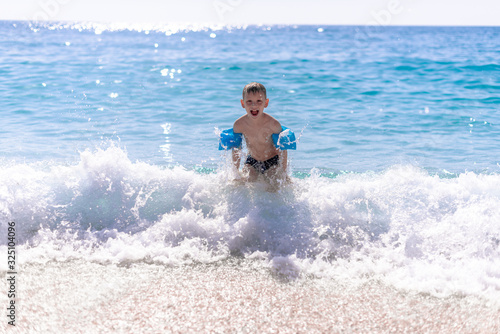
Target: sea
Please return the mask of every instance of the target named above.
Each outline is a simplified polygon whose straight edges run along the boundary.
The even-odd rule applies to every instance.
[[[440,27],[289,25],[189,25],[0,21],[0,255],[2,322],[0,332],[11,333],[272,333],[435,332],[499,333],[500,322],[500,27]],[[219,134],[245,113],[240,103],[243,86],[254,80],[267,86],[268,113],[295,132],[298,150],[288,151],[288,173],[291,181],[271,189],[265,180],[243,184],[234,182],[230,153],[218,150]],[[15,326],[9,324],[10,306],[14,302]]]

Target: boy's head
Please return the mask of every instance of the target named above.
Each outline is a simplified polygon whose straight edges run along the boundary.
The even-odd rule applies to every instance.
[[[265,86],[257,82],[253,82],[246,85],[243,90],[243,97],[241,101],[241,105],[246,111],[249,116],[253,118],[258,118],[262,117],[265,108],[268,106],[269,100],[266,95],[266,91]]]
[[[244,87],[242,95],[244,100],[246,96],[246,95],[250,93],[259,93],[263,94],[263,98],[265,99],[267,98],[266,94],[266,90],[265,86],[260,83],[255,82],[251,82]]]

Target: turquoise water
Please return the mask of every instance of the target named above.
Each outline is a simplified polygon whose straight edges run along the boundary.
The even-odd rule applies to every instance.
[[[355,280],[381,282],[402,291],[444,296],[474,296],[496,303],[500,300],[500,68],[500,28],[283,26],[218,27],[188,27],[164,26],[124,29],[111,25],[54,23],[38,26],[23,22],[0,22],[0,98],[2,119],[0,173],[0,250],[7,251],[7,222],[16,221],[21,266],[27,271],[50,261],[57,261],[72,269],[74,259],[108,266],[150,265],[179,266],[201,263],[224,265],[234,259],[246,259],[253,266],[296,279],[306,276],[338,280],[348,285]],[[298,150],[289,153],[292,183],[273,193],[263,184],[233,185],[227,155],[218,151],[218,131],[229,128],[243,112],[240,103],[242,87],[250,81],[266,84],[270,101],[267,111],[299,136]],[[0,261],[0,270],[6,271],[6,261]],[[83,277],[75,276],[77,286]]]
[[[260,81],[268,87],[270,102],[268,112],[301,135],[299,149],[291,155],[295,172],[306,172],[315,167],[328,172],[382,170],[396,164],[410,164],[440,172],[499,171],[500,77],[500,28],[322,27],[323,31],[314,26],[270,26],[193,31],[188,29],[173,33],[165,28],[149,31],[109,30],[82,25],[54,25],[36,27],[22,22],[2,22],[0,42],[0,95],[3,102],[2,158],[28,162],[52,160],[71,163],[78,160],[80,151],[106,147],[113,143],[127,150],[129,157],[157,165],[216,168],[219,155],[214,128],[227,129],[243,111],[239,103],[242,87],[250,81]]]

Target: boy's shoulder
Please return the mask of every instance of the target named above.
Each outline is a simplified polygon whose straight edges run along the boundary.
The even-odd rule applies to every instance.
[[[281,125],[279,121],[272,116],[268,114],[264,114],[268,116],[268,120],[267,118],[266,123],[274,132],[281,132]]]
[[[241,131],[245,126],[245,121],[246,115],[243,115],[234,122],[233,126],[233,130],[236,132],[241,132]]]
[[[281,125],[279,121],[272,116],[266,113],[264,113],[263,126],[270,128],[274,131],[273,132],[277,133],[281,132]],[[248,116],[245,114],[239,118],[234,122],[233,127],[234,132],[243,132],[246,128],[251,127],[251,123],[250,125],[248,121]]]

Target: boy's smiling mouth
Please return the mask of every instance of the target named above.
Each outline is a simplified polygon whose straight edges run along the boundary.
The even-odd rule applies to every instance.
[[[250,110],[250,111],[253,116],[257,116],[259,112],[259,110]]]

